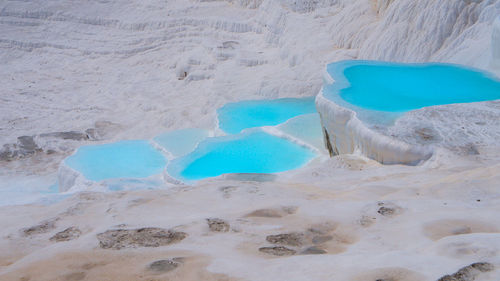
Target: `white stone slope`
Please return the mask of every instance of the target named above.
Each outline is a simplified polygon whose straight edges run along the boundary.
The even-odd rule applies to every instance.
[[[500,1],[408,1],[258,1],[90,1],[76,5],[61,1],[12,1],[0,3],[0,55],[2,86],[0,109],[0,145],[15,144],[21,135],[33,136],[41,150],[52,153],[41,161],[59,162],[58,153],[66,155],[83,142],[39,136],[45,133],[73,131],[84,132],[89,128],[99,132],[98,139],[106,141],[128,138],[148,138],[167,130],[189,127],[215,128],[215,109],[228,102],[247,99],[316,95],[321,87],[321,74],[325,64],[342,59],[373,59],[397,61],[442,61],[458,63],[495,71],[492,55],[492,39],[493,22],[500,10]]]

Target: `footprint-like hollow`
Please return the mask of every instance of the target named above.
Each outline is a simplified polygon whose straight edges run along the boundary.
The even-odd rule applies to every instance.
[[[395,267],[388,267],[386,268],[379,268],[360,273],[354,276],[348,280],[355,281],[414,281],[419,281],[426,280],[425,276],[419,273],[405,268]]]
[[[499,232],[497,228],[489,224],[484,222],[471,220],[449,219],[445,219],[441,220],[438,220],[425,224],[423,228],[424,234],[428,237],[433,240],[438,240],[445,237],[457,235],[477,233],[494,233]]]

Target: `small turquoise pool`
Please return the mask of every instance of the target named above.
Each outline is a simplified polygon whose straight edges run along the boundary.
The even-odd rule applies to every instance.
[[[486,73],[456,65],[431,63],[423,64],[407,64],[370,61],[341,61],[327,66],[327,71],[336,82],[324,88],[324,94],[326,98],[337,101],[339,97],[344,101],[353,106],[370,110],[390,112],[404,112],[429,106],[459,103],[477,102],[500,99],[500,81]]]
[[[260,130],[254,130],[242,134],[208,139],[199,144],[196,150],[184,157],[173,160],[167,168],[167,170],[171,176],[189,181],[218,176],[223,174],[232,173],[275,173],[295,169],[300,167],[316,156],[312,150],[289,141],[266,133]]]
[[[232,103],[228,104],[217,110],[219,126],[224,132],[231,134],[235,134],[240,132],[245,129],[250,128],[266,126],[273,126],[284,122],[293,117],[304,114],[315,113],[316,109],[313,96],[307,98],[286,98],[271,100],[255,100]]]
[[[67,158],[65,162],[68,166],[82,173],[88,180],[98,181],[115,178],[144,178],[161,173],[167,162],[163,155],[146,140],[132,140],[130,141],[122,141],[115,143],[80,147],[75,154]]]
[[[188,128],[169,132],[162,134],[154,138],[154,141],[166,150],[172,154],[172,156],[177,157],[184,155],[194,150],[195,147],[204,139],[208,137],[208,131],[206,130],[194,128]]]

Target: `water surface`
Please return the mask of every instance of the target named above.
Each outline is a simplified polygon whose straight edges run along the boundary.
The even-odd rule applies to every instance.
[[[389,112],[404,112],[429,106],[457,103],[467,103],[500,99],[500,82],[488,74],[480,71],[456,65],[432,63],[422,64],[406,64],[369,61],[343,61],[328,65],[328,73],[337,81],[330,86],[325,87],[326,91],[325,96],[335,101],[337,95],[348,104],[364,109]]]
[[[271,100],[252,100],[226,104],[226,105],[217,110],[219,125],[220,128],[227,133],[234,134],[238,133],[245,129],[250,128],[266,126],[272,126],[280,124],[296,116],[304,114],[315,113],[316,109],[313,96],[307,98],[286,98]]]
[[[80,147],[75,154],[67,158],[65,162],[68,166],[82,173],[87,179],[95,181],[116,178],[144,178],[152,175],[161,173],[167,162],[163,155],[146,140],[131,140],[127,141],[122,141],[114,143],[100,145],[84,146]]]
[[[282,138],[271,135],[259,130],[252,131],[236,135],[208,139],[199,144],[195,151],[181,158],[172,161],[167,170],[171,176],[185,180],[197,180],[229,173],[276,173],[299,168],[313,158],[315,154],[312,150]]]

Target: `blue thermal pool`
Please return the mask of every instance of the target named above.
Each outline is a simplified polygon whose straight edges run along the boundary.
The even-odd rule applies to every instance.
[[[196,150],[184,157],[173,160],[167,168],[168,173],[174,177],[189,181],[218,176],[223,174],[232,173],[275,173],[295,169],[300,167],[316,156],[312,150],[289,141],[266,133],[258,129],[240,134],[208,139],[199,144]]]
[[[79,148],[75,154],[67,158],[65,162],[68,166],[82,173],[88,179],[95,181],[116,178],[144,178],[152,175],[161,173],[167,162],[163,155],[147,141],[143,140],[133,140],[131,141],[122,141],[115,143],[91,146],[84,146]]]
[[[316,109],[313,96],[306,98],[287,98],[271,100],[255,100],[232,103],[227,104],[217,111],[218,116],[219,126],[225,133],[235,134],[240,132],[245,129],[264,126],[273,126],[284,122],[289,119],[302,114],[316,113]]]
[[[306,98],[288,98],[273,100],[245,101],[229,104],[218,110],[219,127],[230,135],[215,137],[209,137],[214,133],[204,129],[190,128],[167,132],[156,137],[150,142],[145,140],[125,141],[109,144],[80,147],[76,153],[65,160],[66,165],[79,172],[86,178],[93,181],[107,180],[110,190],[138,189],[155,185],[145,181],[147,177],[162,173],[166,167],[167,174],[174,179],[189,182],[230,173],[276,173],[299,168],[317,156],[317,151],[323,149],[321,122],[315,107],[314,97]],[[258,128],[263,126],[275,126],[269,134]],[[172,158],[168,163],[162,152],[167,153]]]
[[[404,112],[429,106],[457,103],[467,103],[500,99],[500,82],[489,74],[456,65],[431,63],[423,64],[406,64],[369,61],[342,61],[327,65],[327,71],[336,83],[325,86],[324,91],[325,97],[353,109],[359,108],[378,111],[393,112]]]

